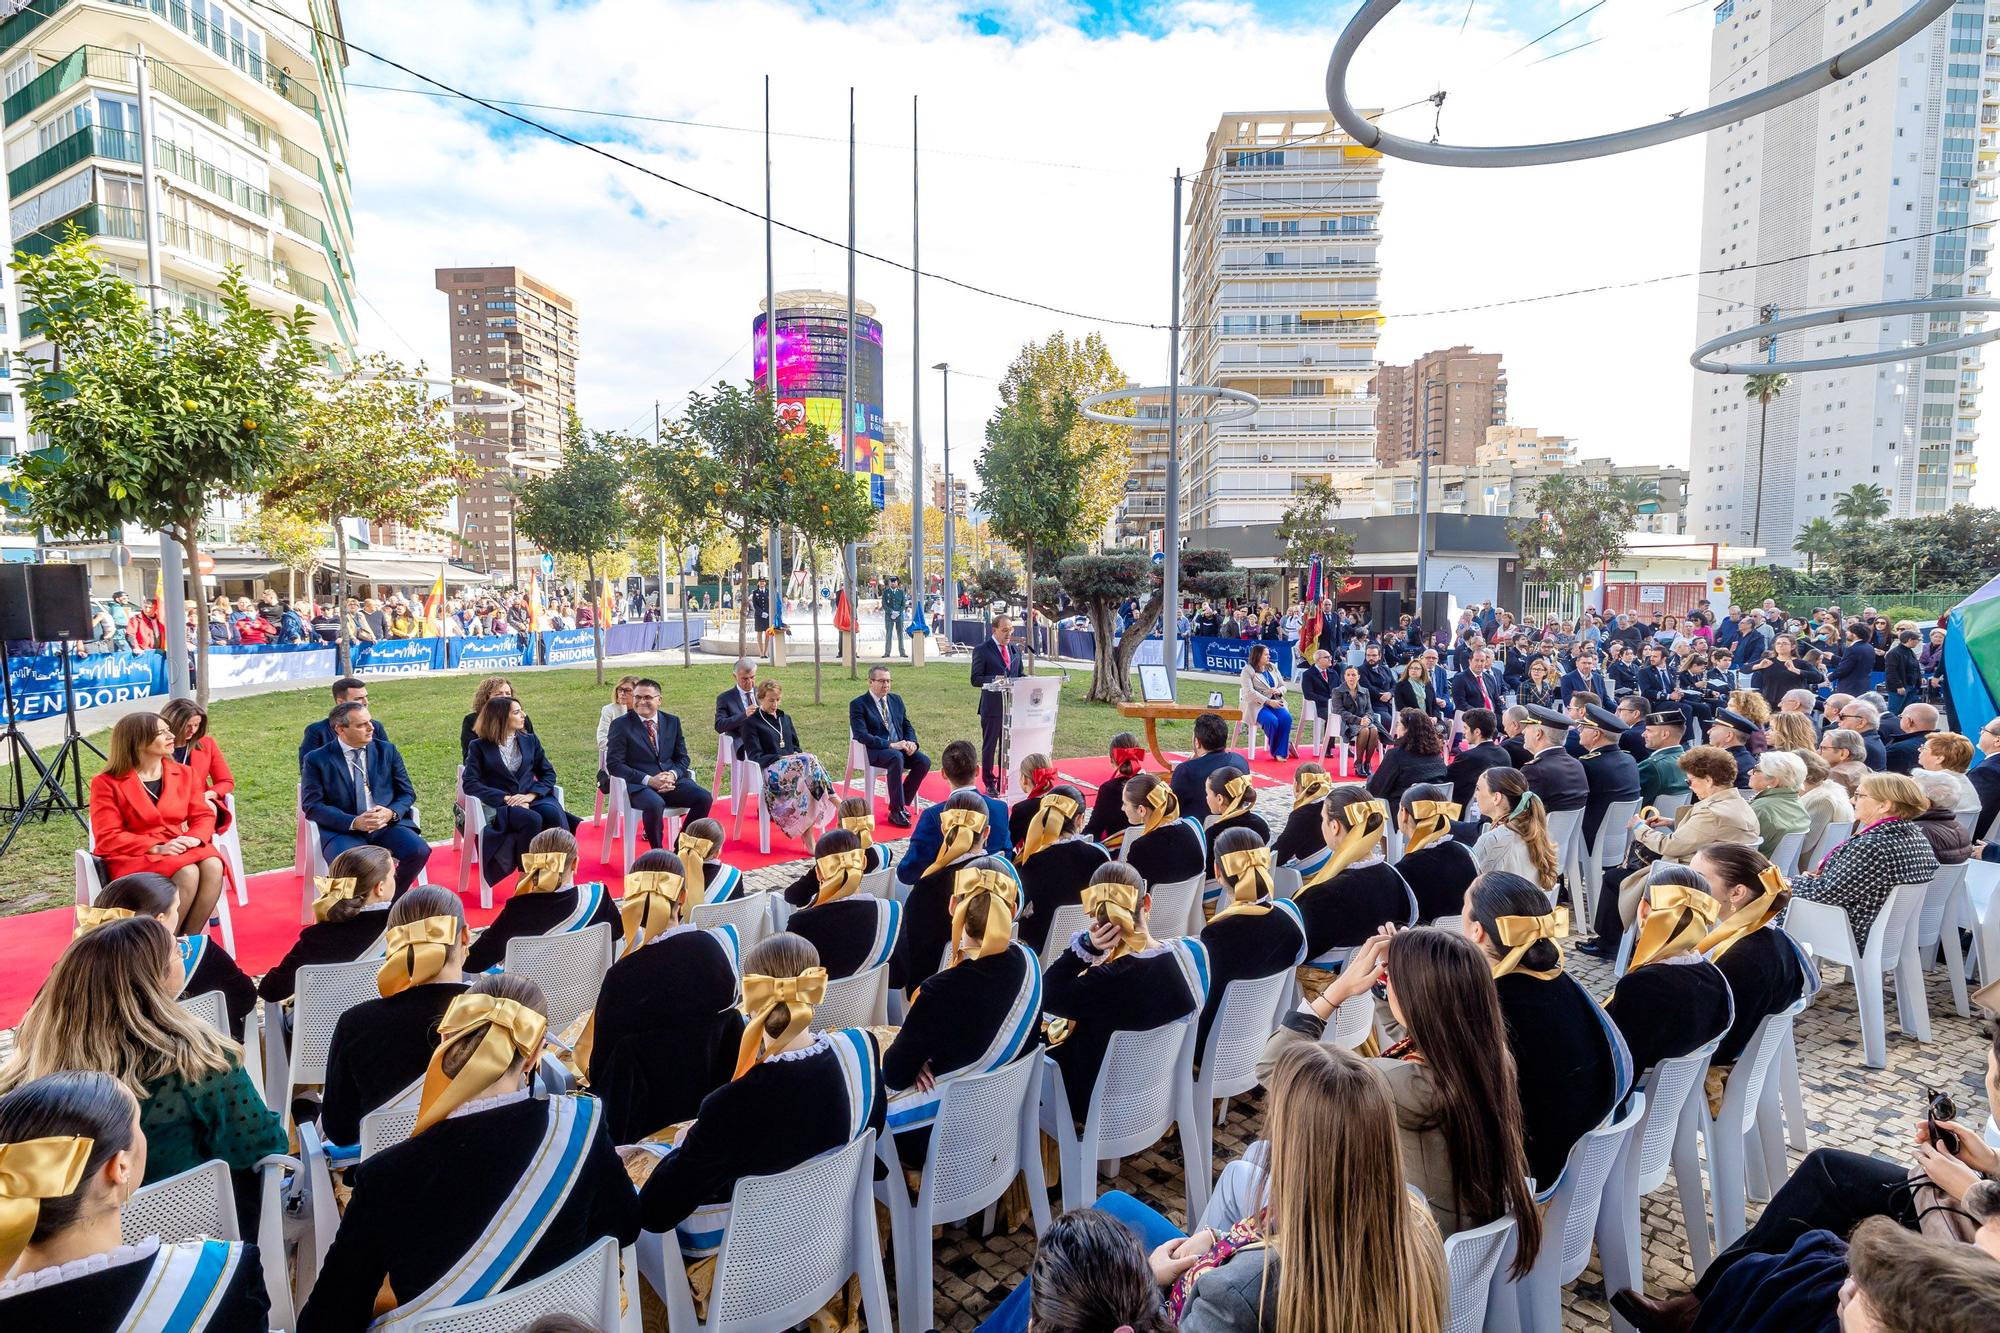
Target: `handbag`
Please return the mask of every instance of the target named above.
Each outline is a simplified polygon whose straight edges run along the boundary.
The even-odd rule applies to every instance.
[[[1920,1166],[1911,1166],[1908,1179],[1918,1231],[1928,1239],[1971,1244],[1980,1224],[1975,1217],[1934,1183]]]

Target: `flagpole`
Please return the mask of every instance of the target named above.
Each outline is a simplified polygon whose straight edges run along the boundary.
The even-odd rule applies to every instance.
[[[912,567],[908,597],[912,600],[909,629],[911,665],[921,668],[925,659],[925,644],[929,631],[924,615],[926,589],[924,506],[925,488],[921,396],[922,373],[920,299],[921,282],[918,245],[920,219],[917,157],[918,99],[912,96],[912,319],[911,333],[912,355],[911,416],[912,455],[909,465],[913,482],[911,490]],[[885,620],[885,660],[888,655],[889,631]]]
[[[861,434],[856,428],[857,385],[856,340],[856,139],[855,90],[850,86],[847,269],[846,340],[843,382],[843,432],[844,466],[851,486],[857,472],[857,441]],[[848,606],[848,623],[844,656],[851,681],[857,677],[858,629],[857,543],[848,541],[843,552],[843,580]]]
[[[778,411],[778,382],[777,367],[779,350],[778,321],[775,297],[773,199],[771,142],[770,77],[767,73],[764,80],[765,201],[767,387],[774,418]],[[778,526],[774,523],[768,531],[768,575],[772,665],[785,665],[785,637],[781,629],[784,595],[781,540]],[[743,593],[746,612],[749,593],[747,587]]]

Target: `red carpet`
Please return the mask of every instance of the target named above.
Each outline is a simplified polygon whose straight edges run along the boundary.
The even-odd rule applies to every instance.
[[[15,1026],[71,935],[75,921],[71,909],[59,908],[0,919],[0,1027]],[[230,906],[239,962],[246,972],[257,976],[281,959],[300,929],[301,884],[297,873],[288,867],[250,875],[248,906]],[[712,814],[731,835],[721,859],[745,872],[805,857],[800,844],[774,830],[770,854],[758,852],[755,795],[746,800],[741,837],[734,836],[736,822],[725,800],[718,800]],[[608,868],[599,858],[602,834],[594,820],[578,831],[583,856],[579,879],[605,881],[616,893],[622,889],[622,875],[615,866],[620,851],[614,842]],[[1107,757],[1060,760],[1057,769],[1089,796],[1113,771]],[[458,888],[457,854],[448,840],[434,849],[426,877],[432,884]],[[1251,768],[1260,786],[1289,785],[1296,760],[1274,761],[1261,753]],[[481,910],[476,893],[465,894],[467,920],[476,927],[488,923],[511,887],[511,879],[494,889],[495,910]],[[907,831],[886,824],[887,805],[878,789],[876,839],[886,843],[907,838]],[[926,800],[943,799],[950,787],[934,770],[920,790]]]

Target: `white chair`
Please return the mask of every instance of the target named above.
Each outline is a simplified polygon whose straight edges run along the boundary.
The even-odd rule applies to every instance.
[[[1662,793],[1655,797],[1652,805],[1657,815],[1671,822],[1680,809],[1684,807],[1691,799],[1691,793],[1685,791],[1673,793]]]
[[[463,819],[454,821],[459,830],[455,835],[458,860],[458,891],[463,896],[468,890],[468,881],[476,884],[482,909],[492,908],[492,885],[486,880],[481,854],[484,831],[490,820],[490,811],[484,803],[465,793],[463,787],[463,766],[458,769],[456,802]],[[554,798],[558,805],[566,805],[566,794],[561,786],[556,786]]]
[[[720,903],[696,905],[690,909],[690,923],[705,930],[727,924],[737,929],[741,949],[746,952],[771,931],[770,917],[773,904],[783,904],[782,896],[772,892],[739,891],[738,895]]]
[[[301,1308],[306,1303],[339,1228],[341,1213],[334,1194],[332,1147],[320,1135],[316,1122],[306,1121],[297,1126],[305,1184],[304,1202],[307,1236],[298,1246],[295,1270],[295,1299]],[[342,1165],[368,1158],[411,1137],[419,1107],[423,1080],[418,1079],[360,1119],[358,1155],[347,1155]]]
[[[1629,850],[1632,830],[1629,823],[1641,805],[1634,799],[1610,803],[1601,817],[1594,842],[1584,837],[1579,823],[1576,871],[1580,879],[1585,913],[1595,912],[1604,869],[1622,864]],[[1595,920],[1594,916],[1584,916],[1585,923]]]
[[[621,875],[628,872],[636,856],[637,838],[643,821],[630,807],[628,790],[622,779],[612,778],[609,784],[611,788],[609,810],[601,825],[600,865],[609,867],[609,857],[614,838],[618,840],[622,853],[619,865]],[[684,816],[681,810],[669,807],[663,815],[663,842],[669,849],[675,845]]]
[[[1517,1237],[1514,1219],[1508,1214],[1484,1226],[1456,1233],[1444,1240],[1444,1250],[1450,1281],[1447,1333],[1480,1333],[1485,1324],[1494,1275],[1503,1260],[1512,1257]]]
[[[1194,1074],[1194,1104],[1203,1136],[1193,1152],[1204,1180],[1213,1180],[1213,1129],[1226,1119],[1228,1099],[1257,1087],[1256,1064],[1278,1020],[1278,1007],[1288,998],[1293,982],[1291,968],[1264,978],[1234,980],[1226,985],[1200,1054],[1200,1071]],[[1190,1162],[1187,1169],[1196,1170],[1196,1163]]]
[[[73,871],[75,900],[78,906],[92,905],[105,884],[95,855],[93,839],[91,847],[77,849],[73,856]],[[216,899],[214,920],[218,921],[224,950],[234,958],[236,951],[228,889],[226,885]]]
[[[895,879],[893,862],[864,875],[855,891],[857,896],[867,896],[888,900],[903,901],[906,893]]]
[[[1207,876],[1199,874],[1184,880],[1149,886],[1148,891],[1153,900],[1147,920],[1155,939],[1161,940],[1199,934],[1203,926],[1202,897]]]
[[[135,1191],[120,1210],[123,1243],[136,1244],[153,1235],[166,1244],[201,1238],[235,1241],[245,1239],[237,1212],[230,1168],[221,1160],[211,1160]],[[283,1233],[282,1183],[285,1171],[300,1169],[297,1158],[270,1155],[255,1164],[262,1180],[256,1243],[271,1306],[268,1315],[271,1328],[287,1329],[292,1326],[294,1305],[286,1266]]]
[[[1095,1196],[1097,1163],[1142,1152],[1161,1140],[1168,1127],[1178,1123],[1183,1157],[1186,1217],[1198,1219],[1207,1199],[1207,1183],[1196,1174],[1189,1146],[1203,1142],[1190,1074],[1197,1015],[1192,1015],[1151,1030],[1115,1032],[1110,1038],[1080,1133],[1073,1122],[1061,1068],[1049,1057],[1044,1072],[1039,1118],[1042,1131],[1057,1142],[1061,1167],[1061,1187],[1064,1210],[1088,1206]]]
[[[1845,909],[1815,902],[1793,900],[1784,927],[1799,942],[1810,946],[1817,957],[1848,968],[1854,982],[1862,1032],[1865,1064],[1872,1069],[1886,1066],[1886,1042],[1882,987],[1885,973],[1893,970],[1899,1015],[1903,1028],[1922,1042],[1932,1040],[1916,927],[1923,904],[1926,885],[1897,886],[1874,918],[1865,947],[1857,947]]]
[[[552,934],[514,937],[507,941],[503,965],[504,972],[534,981],[544,992],[548,1030],[559,1033],[594,1007],[604,974],[611,964],[614,939],[610,923],[601,921],[583,929]]]
[[[1489,1327],[1513,1326],[1537,1332],[1562,1329],[1561,1289],[1582,1274],[1588,1264],[1605,1185],[1631,1133],[1645,1113],[1645,1096],[1634,1092],[1624,1112],[1583,1136],[1571,1149],[1560,1179],[1545,1196],[1542,1245],[1529,1273],[1517,1282],[1507,1281],[1504,1274],[1496,1271],[1489,1311]],[[1491,1307],[1513,1300],[1518,1312],[1518,1325],[1507,1324]]]
[[[625,1292],[616,1237],[604,1237],[569,1262],[539,1277],[476,1303],[425,1312],[408,1321],[411,1333],[494,1333],[526,1327],[545,1314],[575,1314],[597,1330],[637,1333],[641,1323],[637,1291],[630,1292],[631,1300],[620,1299]]]
[[[1273,869],[1273,897],[1278,898],[1295,898],[1302,884],[1303,876],[1296,867],[1279,867]]]
[[[284,1008],[278,1001],[263,1002],[265,1049],[275,1068],[266,1080],[267,1103],[283,1116],[289,1112],[293,1091],[298,1087],[324,1085],[332,1036],[339,1017],[357,1004],[380,997],[376,978],[381,965],[378,960],[364,959],[349,963],[301,966],[295,975],[289,1062],[282,1063]]]
[[[1975,859],[1967,862],[1965,868],[1965,919],[1957,923],[1973,932],[1972,969],[1983,983],[1993,980],[2000,965],[2000,909],[1996,909],[1996,898],[2000,898],[2000,864]]]
[[[1798,861],[1804,851],[1805,831],[1783,834],[1771,853],[1770,859],[1782,875],[1789,878],[1799,873]]]
[[[1966,886],[1967,864],[1941,865],[1926,888],[1917,928],[1919,956],[1926,971],[1941,949],[1952,990],[1955,1010],[1961,1018],[1970,1016],[1967,986],[1967,953],[1960,943],[1959,930],[1976,924]]]
[[[858,773],[862,775],[863,793],[872,807],[876,797],[878,780],[882,783],[885,790],[888,780],[886,770],[870,763],[866,744],[850,735],[847,760],[840,786],[842,797],[851,797],[854,777]]]
[[[1976,835],[1976,827],[1980,812],[1977,807],[1954,810],[1954,816],[1969,836]]]
[[[1040,954],[1040,961],[1045,968],[1065,950],[1077,932],[1088,928],[1089,919],[1080,904],[1066,904],[1055,909],[1051,917],[1049,929]]]
[[[1583,809],[1551,813],[1547,815],[1548,832],[1557,855],[1558,866],[1569,883],[1573,920],[1580,924],[1588,922],[1587,902],[1583,895],[1581,863]]]
[[[783,1174],[740,1178],[732,1190],[731,1219],[712,1274],[707,1321],[697,1320],[676,1235],[645,1232],[639,1243],[639,1268],[667,1308],[669,1326],[678,1333],[759,1333],[790,1328],[813,1315],[854,1276],[860,1277],[866,1327],[886,1333],[892,1328],[886,1282],[875,1226],[872,1187],[874,1134],[871,1129],[843,1148],[821,1155]]]
[[[1695,1149],[1693,1100],[1702,1092],[1706,1070],[1721,1037],[1686,1055],[1662,1060],[1639,1085],[1646,1102],[1644,1117],[1630,1136],[1614,1170],[1608,1176],[1596,1226],[1596,1242],[1609,1293],[1628,1288],[1643,1291],[1644,1261],[1641,1245],[1642,1199],[1663,1184],[1671,1164],[1686,1230],[1691,1236],[1698,1226],[1707,1229],[1700,1164]],[[1614,1324],[1623,1333],[1631,1333],[1614,1312]]]
[[[1758,1193],[1763,1193],[1770,1177],[1782,1179],[1785,1173],[1783,1139],[1767,1109],[1777,1090],[1769,1078],[1797,1014],[1805,1009],[1810,997],[1803,997],[1784,1010],[1762,1020],[1728,1075],[1720,1114],[1710,1118],[1705,1097],[1691,1100],[1690,1125],[1699,1130],[1705,1143],[1713,1217],[1713,1227],[1687,1228],[1694,1272],[1703,1273],[1717,1253],[1745,1232],[1753,1150],[1758,1170]],[[1676,1146],[1676,1154],[1693,1152],[1692,1143]]]
[[[711,791],[718,800],[724,795],[723,782],[727,780],[729,805],[732,814],[740,809],[746,782],[753,791],[761,779],[761,774],[754,763],[736,758],[735,737],[724,734],[718,737],[718,755],[712,779]]]
[[[217,990],[194,996],[181,996],[178,1001],[181,1008],[225,1036],[233,1038],[229,1023],[226,998],[222,991]],[[246,1069],[250,1065],[246,1056]]]
[[[1365,991],[1342,1002],[1335,1010],[1321,1035],[1322,1042],[1348,1050],[1358,1049],[1374,1029],[1376,1016],[1373,993]]]
[[[822,1003],[814,1009],[810,1027],[815,1031],[830,1031],[846,1028],[877,1026],[887,1024],[888,964],[884,963],[860,973],[828,982]]]
[[[901,1163],[892,1141],[876,1149],[887,1173],[875,1186],[875,1196],[890,1212],[901,1333],[925,1333],[934,1325],[935,1297],[932,1276],[933,1226],[960,1221],[994,1207],[1016,1177],[1024,1175],[1036,1236],[1048,1229],[1050,1217],[1041,1160],[1038,1118],[1042,1076],[1042,1056],[1033,1050],[998,1070],[950,1078],[943,1083],[918,1193],[912,1199],[905,1187]]]
[[[1820,859],[1841,842],[1852,835],[1853,821],[1834,821],[1827,824],[1817,845],[1801,857],[1801,870],[1808,871],[1814,869]]]
[[[249,899],[246,874],[241,845],[240,826],[232,793],[223,797],[225,807],[231,815],[229,829],[215,833],[213,844],[222,854],[235,884],[237,905],[247,907]]]

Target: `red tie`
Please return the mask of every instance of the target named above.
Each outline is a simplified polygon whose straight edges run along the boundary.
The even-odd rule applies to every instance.
[[[1011,669],[1010,656],[1006,645],[1002,644],[1000,647],[1000,652],[1003,662],[1003,671]]]
[[[1479,679],[1480,684],[1482,704],[1490,710],[1492,706],[1491,698],[1482,673]]]
[[[658,735],[656,718],[646,718],[645,725],[648,733],[649,743],[656,755],[658,751]]]

